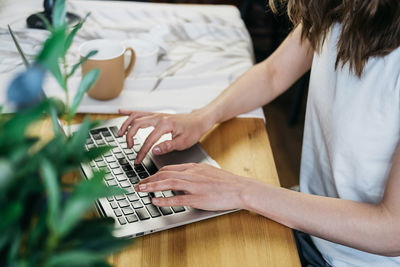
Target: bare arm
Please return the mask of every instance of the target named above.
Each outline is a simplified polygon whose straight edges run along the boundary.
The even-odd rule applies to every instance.
[[[213,118],[213,123],[223,122],[240,114],[247,112],[264,105],[270,102],[285,91],[305,73],[311,68],[313,56],[313,50],[308,40],[301,41],[301,24],[293,31],[272,55],[262,62],[256,65],[244,74],[213,101],[203,109],[203,112],[208,114],[209,117]]]
[[[243,113],[250,111],[271,101],[286,90],[300,77],[311,68],[313,52],[308,41],[300,39],[301,25],[294,30],[274,53],[266,60],[254,66],[230,86],[213,101],[203,108],[188,114],[178,114],[174,115],[135,111],[120,110],[120,114],[130,116],[122,125],[119,133],[120,137],[125,134],[129,148],[133,146],[133,139],[139,128],[154,126],[154,130],[145,141],[135,161],[139,164],[151,148],[164,133],[171,133],[172,141],[166,141],[154,147],[152,152],[157,155],[166,153],[175,150],[182,150],[195,144],[215,123],[222,122]]]
[[[201,209],[212,210],[246,209],[255,212],[285,225],[324,239],[368,252],[388,256],[400,256],[400,149],[398,148],[387,183],[383,199],[380,203],[370,204],[334,198],[305,194],[274,186],[252,179],[241,177],[207,165],[188,164],[165,167],[153,176],[141,182],[136,186],[136,190],[146,192],[169,190],[181,190],[187,192],[186,194],[169,198],[153,198],[153,204],[161,206],[178,206],[185,205]]]

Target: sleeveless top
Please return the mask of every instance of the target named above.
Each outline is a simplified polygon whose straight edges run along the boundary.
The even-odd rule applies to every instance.
[[[358,78],[350,69],[348,64],[335,70],[335,64],[337,53],[337,43],[341,29],[340,25],[336,23],[332,28],[325,41],[320,53],[314,54],[310,79],[303,144],[300,177],[300,190],[305,193],[368,203],[378,203],[382,200],[387,179],[400,137],[400,47],[384,57],[370,58],[365,67],[362,77]],[[364,252],[315,237],[311,238],[326,261],[333,266],[400,266],[400,257],[386,257]]]

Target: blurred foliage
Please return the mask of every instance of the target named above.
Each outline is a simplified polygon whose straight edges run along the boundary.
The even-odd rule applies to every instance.
[[[67,80],[71,74],[65,66],[65,56],[76,34],[84,20],[70,29],[65,23],[65,0],[57,0],[53,12],[53,24],[48,26],[51,34],[44,44],[34,63],[24,72],[18,75],[11,83],[8,90],[8,99],[18,111],[11,115],[0,115],[0,266],[108,266],[106,259],[109,254],[119,250],[130,241],[113,237],[114,222],[113,218],[98,218],[85,216],[91,210],[95,201],[100,198],[125,193],[122,189],[115,187],[107,187],[103,182],[105,172],[101,170],[93,170],[93,175],[89,180],[79,179],[79,183],[67,184],[64,178],[72,173],[79,175],[80,163],[87,163],[108,151],[112,147],[94,148],[86,151],[85,145],[89,130],[97,124],[86,118],[79,129],[68,137],[61,132],[58,125],[58,117],[63,116],[70,121],[74,116],[78,106],[86,92],[97,79],[99,73],[97,69],[84,76],[70,107],[68,97],[66,105],[61,101],[53,98],[45,98],[42,89],[43,78],[47,70],[55,77],[68,96]],[[40,121],[45,117],[51,118],[53,135],[52,139],[43,145],[40,139],[29,134],[28,127]],[[77,63],[71,70],[76,70],[84,60],[96,52],[91,52],[89,56]],[[60,62],[64,67],[60,68]]]

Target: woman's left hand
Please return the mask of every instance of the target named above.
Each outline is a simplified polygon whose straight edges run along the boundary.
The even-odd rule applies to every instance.
[[[189,206],[200,209],[207,210],[220,210],[241,209],[245,207],[245,203],[243,203],[242,195],[247,187],[252,183],[257,182],[250,179],[238,176],[223,170],[219,169],[207,164],[195,164],[191,163],[187,164],[166,166],[162,168],[154,175],[143,180],[134,187],[138,192],[152,192],[170,190],[186,192],[185,194],[164,198],[164,197],[152,199],[153,204],[159,206]]]

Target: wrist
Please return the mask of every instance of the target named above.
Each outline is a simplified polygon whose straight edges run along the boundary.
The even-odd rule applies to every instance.
[[[209,107],[207,106],[200,109],[191,111],[193,112],[191,113],[199,118],[198,119],[201,123],[201,129],[202,135],[208,132],[216,123],[216,115],[214,111]]]

